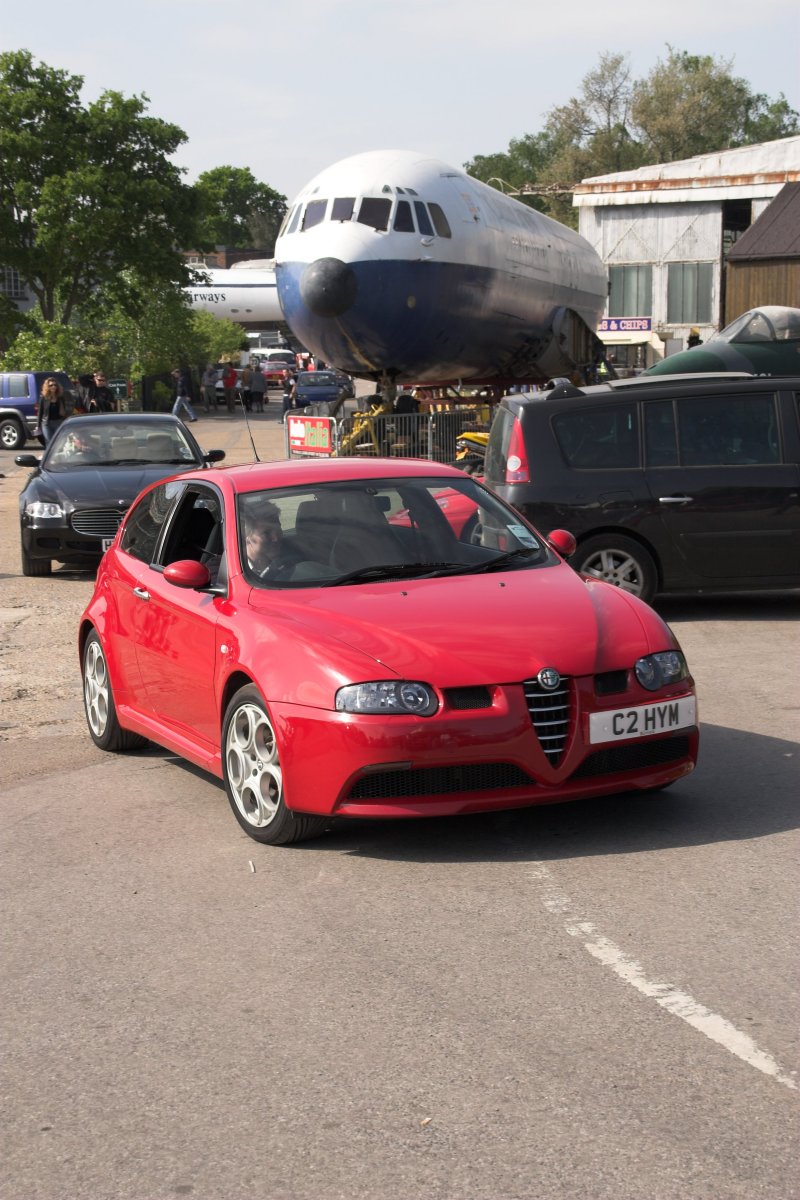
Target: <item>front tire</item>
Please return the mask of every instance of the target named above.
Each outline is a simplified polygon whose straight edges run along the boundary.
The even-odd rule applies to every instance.
[[[276,735],[262,696],[253,684],[238,690],[228,705],[223,722],[222,741],[222,765],[226,791],[235,817],[248,836],[261,843],[272,845],[284,845],[320,835],[329,824],[328,819],[294,812],[285,804],[280,756]]]
[[[6,450],[15,451],[23,448],[27,439],[27,432],[20,420],[11,417],[7,417],[0,420],[0,446]]]
[[[656,594],[658,579],[656,567],[653,557],[644,547],[634,540],[612,532],[594,536],[581,543],[570,560],[570,565],[579,573],[606,581],[650,603]]]
[[[117,717],[105,655],[98,634],[93,631],[87,639],[83,656],[83,691],[85,712],[90,735],[95,744],[104,751],[119,752],[137,748],[146,744],[145,738],[121,727]]]
[[[36,559],[31,557],[23,546],[21,549],[21,564],[23,576],[30,577],[40,577],[52,575],[52,562],[48,559]]]

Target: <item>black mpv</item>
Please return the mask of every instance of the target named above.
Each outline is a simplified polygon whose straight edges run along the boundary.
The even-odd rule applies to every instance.
[[[800,379],[732,375],[635,378],[578,388],[564,380],[540,394],[506,396],[497,412],[486,451],[485,483],[544,531],[564,526],[576,536],[578,544],[570,563],[578,572],[603,578],[649,601],[658,593],[695,593],[800,588]]]

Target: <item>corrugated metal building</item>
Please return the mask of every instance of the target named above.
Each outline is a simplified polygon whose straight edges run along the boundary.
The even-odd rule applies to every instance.
[[[573,202],[579,210],[579,231],[595,248],[609,268],[610,290],[607,318],[599,332],[622,365],[647,366],[672,350],[684,348],[691,329],[696,326],[703,341],[731,319],[725,295],[725,264],[730,251],[787,183],[800,183],[800,135],[789,138],[583,180],[575,189]],[[798,299],[769,300],[763,294],[739,308],[732,315],[761,303],[798,304]]]

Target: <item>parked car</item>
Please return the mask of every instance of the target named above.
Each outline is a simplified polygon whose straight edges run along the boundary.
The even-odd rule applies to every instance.
[[[169,414],[95,414],[69,418],[62,423],[41,458],[29,453],[15,456],[17,465],[33,468],[19,499],[22,573],[27,576],[50,575],[53,561],[76,566],[96,566],[115,535],[127,509],[143,487],[166,476],[222,460],[224,450],[203,451],[181,421]]]
[[[253,354],[253,361],[258,360],[261,370],[264,375],[268,387],[282,387],[284,382],[287,369],[293,372],[296,368],[296,356],[290,349],[275,349],[273,350],[261,350]]]
[[[311,404],[326,403],[337,406],[345,399],[347,390],[336,372],[327,370],[301,371],[297,378],[292,407],[297,408],[305,407]]]
[[[634,378],[580,388],[564,382],[541,394],[509,396],[502,401],[492,426],[485,462],[485,482],[543,531],[564,524],[577,536],[578,547],[571,564],[578,570],[617,585],[649,601],[658,593],[693,593],[800,587],[800,429],[798,425],[799,378],[767,378],[733,374]]]
[[[0,448],[13,451],[21,449],[29,438],[33,437],[38,423],[38,401],[44,379],[55,378],[64,391],[67,408],[71,411],[77,399],[70,377],[63,371],[0,372]]]
[[[597,579],[581,579],[563,559],[575,542],[564,530],[545,538],[473,478],[451,467],[422,460],[297,460],[191,472],[151,487],[138,498],[101,565],[94,593],[80,620],[79,644],[88,732],[101,750],[122,751],[152,740],[224,780],[232,811],[245,833],[261,843],[283,844],[321,833],[335,817],[422,817],[494,810],[665,787],[691,772],[699,739],[693,681],[675,636],[646,604]],[[459,495],[478,524],[449,521],[441,499]]]

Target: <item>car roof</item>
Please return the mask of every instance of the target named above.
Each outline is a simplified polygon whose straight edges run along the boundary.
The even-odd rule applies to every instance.
[[[800,389],[800,377],[766,376],[743,372],[707,372],[658,376],[647,376],[605,381],[601,384],[578,386],[566,379],[554,381],[554,386],[544,391],[509,395],[503,398],[502,403],[505,407],[515,409],[541,407],[556,403],[606,398],[622,393],[663,395],[682,392],[693,395],[713,393],[725,388],[758,388],[779,386]]]
[[[83,428],[90,424],[93,428],[123,424],[127,426],[140,424],[147,425],[157,424],[172,427],[182,426],[183,422],[179,418],[167,413],[144,412],[128,413],[99,413],[81,414],[68,419],[70,424],[80,422]]]
[[[278,488],[360,480],[373,480],[377,483],[388,478],[442,478],[445,482],[453,478],[464,481],[464,472],[451,466],[426,460],[365,458],[313,458],[254,463],[207,469],[202,472],[203,481],[225,480],[237,494],[269,488]]]

